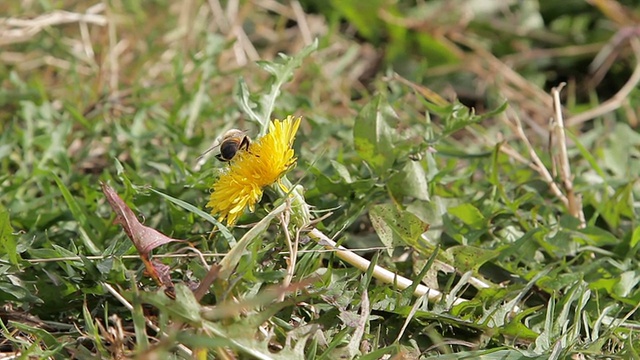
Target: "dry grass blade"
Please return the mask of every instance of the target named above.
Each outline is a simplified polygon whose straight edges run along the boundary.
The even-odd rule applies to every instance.
[[[565,85],[564,83],[552,89],[552,94],[554,101],[554,109],[555,117],[553,123],[553,128],[551,133],[555,134],[555,138],[557,142],[558,152],[557,156],[555,157],[559,170],[560,177],[563,185],[567,200],[567,207],[570,214],[580,220],[581,227],[584,228],[586,225],[584,214],[582,208],[582,200],[580,195],[574,192],[573,183],[573,178],[571,171],[567,150],[565,127],[562,112],[562,107],[560,99],[560,92]]]
[[[215,264],[210,267],[210,269],[202,280],[198,287],[194,292],[194,296],[199,302],[209,290],[210,286],[212,285],[214,281],[218,279],[220,269],[220,265]]]
[[[411,88],[422,96],[429,101],[439,106],[447,106],[451,104],[436,92],[423,85],[417,84],[407,79],[396,73],[393,74],[393,79],[398,81],[403,84]]]
[[[552,192],[563,204],[567,208],[570,206],[567,198],[555,181],[551,173],[538,155],[525,132],[518,116],[513,110],[508,109],[507,112],[513,117],[514,121],[509,121],[506,115],[502,115],[503,119],[513,130],[526,147],[533,164],[530,165],[533,169],[539,173],[542,178],[547,184]],[[503,148],[504,153],[509,148]]]
[[[410,311],[401,328],[396,339],[396,342],[399,342],[402,338],[403,335],[407,327],[413,318],[418,309],[423,305],[425,298],[424,296],[418,298],[412,306]]]
[[[94,13],[77,13],[59,10],[30,19],[8,18],[0,18],[0,46],[24,42],[31,40],[37,34],[49,27],[54,26],[72,23],[79,23],[92,24],[100,26],[104,26],[108,23],[105,16]],[[97,9],[93,8],[94,12]]]
[[[360,307],[360,315],[357,322],[355,330],[346,348],[349,350],[350,355],[354,356],[358,354],[361,342],[365,333],[366,328],[369,321],[371,306],[367,289],[362,292]]]

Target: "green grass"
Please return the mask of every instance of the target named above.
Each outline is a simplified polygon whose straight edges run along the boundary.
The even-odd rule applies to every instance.
[[[634,2],[619,1],[626,10],[616,13],[611,2],[595,6],[575,0],[566,8],[553,1],[451,5],[440,1],[384,3],[361,10],[357,1],[284,3],[244,2],[222,14],[211,2],[104,1],[90,9],[70,1],[1,3],[0,88],[0,302],[0,354],[26,358],[149,358],[377,359],[384,358],[503,359],[638,358],[640,319],[638,202],[640,165],[636,66],[640,52],[634,20],[640,10]],[[206,207],[211,187],[226,166],[211,157],[200,167],[196,158],[229,128],[245,129],[255,139],[264,134],[270,119],[284,119],[290,114],[303,119],[293,145],[298,161],[283,181],[291,191],[269,186],[254,212],[245,212],[235,227],[219,223]],[[141,223],[179,241],[153,248],[154,265],[146,265],[121,226],[100,185],[112,186]],[[551,90],[566,81],[561,93],[565,136],[548,121],[555,115]],[[162,287],[148,275],[147,266],[166,270],[173,287]],[[298,240],[295,263],[287,241]],[[338,252],[326,237],[353,251]]]

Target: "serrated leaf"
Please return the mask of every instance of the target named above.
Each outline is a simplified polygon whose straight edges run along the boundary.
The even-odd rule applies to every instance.
[[[104,183],[101,183],[102,190],[109,204],[112,208],[116,215],[115,223],[120,224],[140,255],[143,262],[150,277],[154,279],[158,285],[173,288],[173,284],[165,265],[155,262],[150,261],[151,251],[157,247],[172,242],[184,242],[184,240],[173,239],[150,227],[143,225],[137,218],[133,212],[114,190],[114,189]]]
[[[260,127],[259,135],[264,136],[267,132],[277,97],[280,95],[280,89],[293,75],[294,70],[301,66],[304,59],[317,49],[318,45],[318,41],[316,38],[313,42],[302,49],[294,56],[290,56],[280,53],[281,62],[274,62],[260,61],[256,64],[272,75],[272,79],[268,83],[271,85],[268,93],[260,96],[256,99],[252,99],[248,87],[243,79],[239,79],[236,95],[236,100],[239,104],[241,109],[245,112],[249,120],[257,123]]]
[[[440,133],[433,136],[428,140],[431,142],[436,142],[470,125],[479,123],[487,118],[492,117],[504,111],[508,107],[506,102],[497,108],[481,115],[476,115],[473,109],[471,109],[459,102],[454,102],[456,103],[445,106],[439,106],[429,103],[424,104],[428,107],[429,111],[442,117],[442,122],[444,126]]]

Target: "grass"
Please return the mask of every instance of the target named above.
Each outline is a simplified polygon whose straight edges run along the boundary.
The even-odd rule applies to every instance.
[[[139,2],[125,0],[90,4],[60,1],[2,3],[0,48],[0,273],[0,355],[4,358],[121,358],[400,359],[404,358],[551,359],[639,358],[640,346],[637,204],[640,136],[637,131],[640,70],[637,6],[632,2],[574,0],[569,8],[552,1],[452,5],[449,1],[383,3],[361,9],[358,2]],[[254,140],[265,134],[270,120],[292,115],[303,117],[293,147],[298,161],[280,180],[284,186],[267,186],[254,212],[245,211],[235,227],[218,221],[205,206],[217,177],[228,166],[210,157],[201,164],[196,158],[231,127],[246,130]]]

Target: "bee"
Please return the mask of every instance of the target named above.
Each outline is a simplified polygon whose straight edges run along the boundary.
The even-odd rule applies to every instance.
[[[248,151],[251,142],[250,137],[246,135],[246,131],[235,129],[230,129],[221,136],[210,148],[200,155],[198,162],[208,153],[219,147],[220,153],[214,156],[221,162],[229,162],[236,155],[238,151],[243,150]]]

